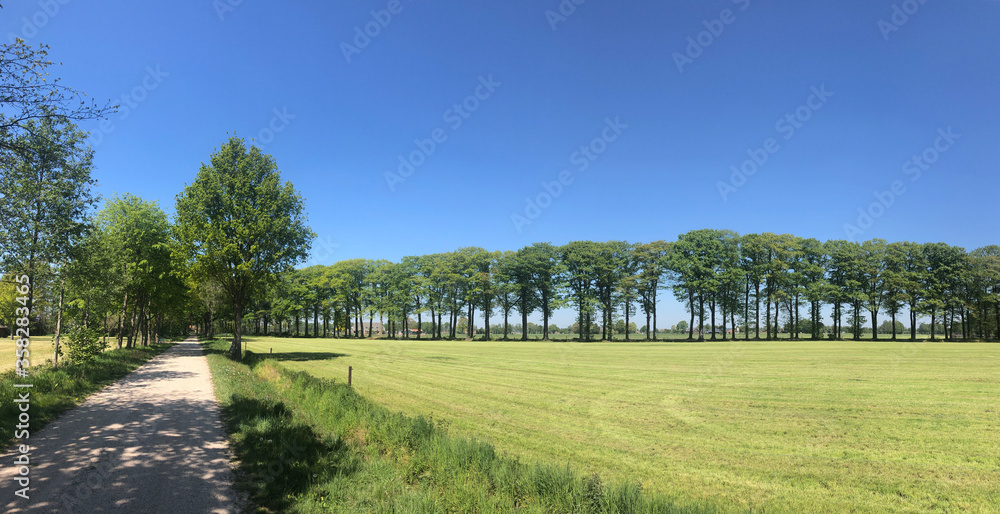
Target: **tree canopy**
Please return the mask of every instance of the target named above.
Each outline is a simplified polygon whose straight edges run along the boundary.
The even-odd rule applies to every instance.
[[[250,302],[262,295],[266,286],[297,263],[305,260],[315,234],[309,229],[303,201],[291,183],[281,181],[277,165],[272,157],[263,153],[255,145],[248,149],[242,139],[232,137],[210,157],[210,163],[202,165],[194,181],[177,197],[175,230],[180,252],[187,263],[191,274],[199,279],[217,281],[226,292],[232,305],[235,327],[234,340],[230,352],[233,358],[241,358],[241,328],[243,315]]]

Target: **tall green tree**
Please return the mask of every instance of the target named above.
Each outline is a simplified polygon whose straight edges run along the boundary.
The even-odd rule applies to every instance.
[[[417,325],[418,329],[416,338],[420,339],[422,334],[422,314],[426,310],[431,291],[430,277],[431,273],[429,259],[425,256],[410,256],[403,258],[402,263],[405,269],[405,273],[410,277],[411,283],[410,293],[414,311],[417,316]]]
[[[887,292],[887,241],[879,239],[874,239],[861,243],[862,256],[861,267],[866,308],[871,313],[872,335],[873,340],[878,340],[878,314],[886,300]]]
[[[613,314],[620,300],[619,293],[622,281],[623,273],[627,265],[630,245],[624,241],[594,242],[598,254],[594,264],[594,284],[596,291],[596,297],[601,307],[602,315],[601,327],[603,340],[611,339],[613,324]]]
[[[219,282],[230,298],[234,317],[234,339],[229,352],[234,360],[242,357],[242,323],[245,310],[254,298],[264,292],[266,285],[276,279],[278,274],[305,260],[315,235],[308,227],[302,199],[290,182],[281,182],[279,170],[273,158],[254,146],[248,150],[242,139],[232,137],[210,157],[210,164],[203,164],[194,182],[177,197],[176,233],[180,246],[195,276],[213,279]]]
[[[646,338],[650,340],[650,331],[654,341],[657,337],[657,303],[658,291],[663,286],[663,282],[667,269],[667,259],[670,249],[670,243],[661,240],[636,246],[635,253],[640,271],[637,277],[637,289],[640,299],[640,305],[646,317]]]
[[[91,178],[93,151],[85,142],[86,135],[65,117],[43,116],[16,122],[24,129],[12,144],[20,148],[18,152],[8,151],[0,153],[0,264],[6,272],[28,275],[31,284],[27,308],[34,313],[36,281],[42,263],[60,270],[70,257],[71,248],[82,240],[88,229],[88,216],[97,199],[91,191],[95,181]],[[0,140],[5,140],[6,134],[0,134]]]
[[[640,263],[635,253],[635,245],[623,241],[618,243],[617,251],[619,255],[617,259],[620,265],[618,272],[617,297],[617,303],[621,304],[624,316],[623,325],[625,340],[629,340],[630,333],[635,324],[631,322],[631,317],[635,312],[635,307],[639,297],[639,281]]]
[[[979,305],[980,337],[989,338],[992,334],[992,339],[1000,341],[1000,245],[990,245],[976,250],[972,253],[974,271],[979,291]]]
[[[915,342],[917,334],[918,319],[926,294],[924,285],[927,281],[928,266],[924,251],[924,245],[912,242],[902,242],[900,251],[905,253],[901,270],[895,279],[901,289],[901,299],[908,304],[910,323],[910,339]]]
[[[516,306],[516,284],[515,279],[518,254],[514,251],[503,251],[498,253],[495,271],[493,275],[494,285],[498,307],[504,316],[502,340],[507,340],[509,333],[509,316]]]
[[[175,265],[172,256],[171,226],[166,215],[155,202],[148,202],[135,195],[126,194],[109,200],[95,218],[95,226],[103,248],[112,253],[112,267],[116,280],[106,286],[115,291],[120,306],[118,329],[118,346],[122,347],[122,340],[126,337],[126,347],[133,347],[137,340],[147,345],[151,334],[156,337],[156,321],[166,300],[176,293],[175,289],[184,287],[173,273]]]
[[[765,247],[765,236],[758,234],[746,234],[741,237],[740,244],[740,255],[741,259],[740,266],[744,274],[744,316],[745,320],[750,320],[750,297],[754,297],[754,321],[755,339],[760,339],[760,310],[761,288],[764,283],[768,262],[768,253]],[[745,334],[746,340],[750,339],[750,332],[748,329]]]
[[[829,297],[831,289],[827,276],[827,270],[830,257],[826,254],[824,244],[814,238],[801,240],[802,257],[800,263],[801,282],[806,298],[810,305],[810,338],[817,341],[821,336],[821,309],[824,299]]]
[[[931,341],[936,338],[936,326],[939,320],[943,321],[944,337],[950,340],[952,336],[951,315],[957,301],[955,297],[957,285],[963,278],[964,266],[966,255],[964,249],[950,246],[944,243],[926,243],[924,247],[924,254],[927,264],[927,272],[923,275],[924,280],[923,287],[926,292],[926,298],[923,311],[931,315]]]
[[[904,244],[899,242],[893,242],[886,245],[885,250],[884,309],[891,317],[891,340],[897,340],[897,318],[907,301],[907,273],[906,264],[907,250]]]
[[[865,292],[865,280],[863,268],[864,256],[860,243],[843,240],[832,240],[825,243],[826,251],[830,258],[829,279],[832,286],[830,301],[833,306],[833,328],[836,339],[842,338],[842,330],[845,317],[842,307],[846,304],[850,306],[852,313],[846,317],[850,325],[854,340],[860,339],[861,330],[864,319],[861,313],[867,299]]]
[[[566,282],[570,290],[571,301],[576,304],[578,315],[579,336],[581,340],[589,340],[591,333],[591,325],[593,309],[597,294],[595,283],[600,251],[597,244],[589,241],[574,241],[560,247],[560,258],[565,267]]]
[[[549,340],[549,331],[550,319],[555,309],[564,306],[562,294],[563,286],[563,266],[559,258],[559,248],[547,242],[533,244],[525,250],[523,256],[530,270],[530,282],[537,294],[538,308],[541,312],[543,317],[542,334],[543,340]]]

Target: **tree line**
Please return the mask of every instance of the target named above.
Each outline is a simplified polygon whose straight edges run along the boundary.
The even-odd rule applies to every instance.
[[[551,317],[558,308],[574,309],[576,331],[580,340],[608,339],[620,319],[627,338],[634,333],[632,319],[645,317],[645,338],[656,340],[658,294],[667,291],[686,306],[688,339],[727,337],[730,329],[748,339],[775,339],[784,327],[791,337],[821,338],[823,311],[830,311],[830,337],[860,339],[868,321],[876,339],[880,314],[891,318],[892,339],[897,338],[897,317],[908,314],[911,340],[916,338],[918,317],[930,317],[931,339],[997,339],[1000,325],[1000,248],[994,245],[971,251],[941,243],[821,241],[784,234],[739,234],[726,230],[693,230],[668,241],[646,243],[574,241],[561,246],[541,242],[513,251],[490,251],[475,246],[438,254],[406,257],[398,261],[357,259],[293,270],[306,259],[313,237],[301,197],[290,183],[282,182],[275,159],[234,136],[220,146],[176,199],[176,217],[171,221],[157,204],[129,194],[109,198],[99,211],[92,177],[93,151],[74,122],[104,118],[117,107],[81,102],[83,93],[44,78],[50,65],[44,45],[33,49],[20,40],[0,47],[0,92],[7,108],[0,119],[0,326],[11,327],[15,311],[26,307],[32,314],[33,334],[54,330],[56,362],[63,331],[99,331],[117,338],[119,347],[146,344],[168,333],[183,333],[193,324],[210,334],[219,321],[228,321],[234,336],[230,353],[238,359],[243,329],[261,333],[281,332],[311,317],[314,335],[369,338],[377,316],[389,334],[408,334],[413,316],[422,338],[425,315],[432,338],[474,337],[476,314],[484,318],[484,338],[509,338],[512,316],[520,316],[520,327],[529,327],[528,316],[542,315],[542,338],[549,339]],[[22,297],[14,283],[21,274],[29,278],[30,294]]]
[[[732,328],[746,339],[775,339],[783,331],[793,338],[821,339],[825,309],[831,319],[827,337],[860,339],[869,326],[873,337],[878,339],[880,315],[890,319],[891,339],[897,339],[900,316],[909,316],[910,340],[916,340],[919,317],[930,317],[931,339],[997,339],[1000,322],[1000,247],[992,245],[971,252],[942,243],[831,240],[826,242],[784,234],[740,234],[727,230],[702,229],[681,234],[676,240],[645,243],[576,241],[560,246],[540,242],[515,251],[490,251],[477,247],[461,248],[453,252],[405,257],[399,261],[355,259],[290,271],[256,303],[250,316],[255,333],[272,333],[312,317],[313,336],[367,337],[377,316],[390,334],[409,336],[412,317],[421,328],[429,317],[431,338],[475,337],[473,323],[465,323],[465,334],[456,333],[460,321],[482,316],[484,338],[508,338],[511,315],[519,315],[521,326],[528,326],[528,315],[541,314],[543,339],[549,339],[549,320],[554,310],[566,307],[575,310],[578,337],[585,341],[598,331],[602,340],[610,339],[614,319],[624,318],[626,340],[630,335],[631,320],[645,318],[645,338],[656,340],[658,293],[668,290],[689,311],[688,339],[727,339]],[[490,319],[502,319],[502,333],[494,333]]]

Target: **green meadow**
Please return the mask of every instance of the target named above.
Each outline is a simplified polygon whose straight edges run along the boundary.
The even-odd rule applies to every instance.
[[[351,365],[355,391],[382,405],[405,414],[430,416],[453,434],[478,438],[523,461],[569,466],[583,474],[598,473],[607,480],[639,482],[646,491],[668,495],[682,501],[740,511],[885,511],[992,512],[1000,507],[1000,344],[853,342],[723,342],[685,343],[470,342],[247,338],[252,353],[273,355],[285,368],[344,383]]]

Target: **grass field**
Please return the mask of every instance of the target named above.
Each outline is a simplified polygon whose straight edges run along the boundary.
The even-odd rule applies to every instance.
[[[40,366],[44,364],[51,364],[54,349],[53,342],[54,336],[50,335],[31,337],[30,363],[34,366]],[[15,368],[15,359],[16,349],[15,340],[8,338],[0,338],[0,372]],[[117,348],[116,339],[109,336],[107,352]],[[61,363],[66,358],[66,349],[63,348],[63,357],[59,358]],[[61,338],[61,346],[66,343],[67,338],[65,336]]]
[[[643,487],[700,503],[717,501],[736,510],[783,511],[995,511],[1000,508],[1000,345],[982,344],[837,342],[697,343],[571,343],[364,341],[317,339],[248,338],[250,351],[267,354],[270,348],[286,367],[345,382],[349,365],[354,367],[354,385],[359,392],[390,408],[445,420],[455,433],[478,436],[523,460],[570,464],[582,472],[598,472],[608,479],[642,481]]]
[[[30,361],[34,364],[40,365],[47,360],[51,361],[53,349],[52,340],[52,336],[31,337]],[[0,372],[15,368],[15,363],[16,349],[15,340],[8,338],[0,338]]]

